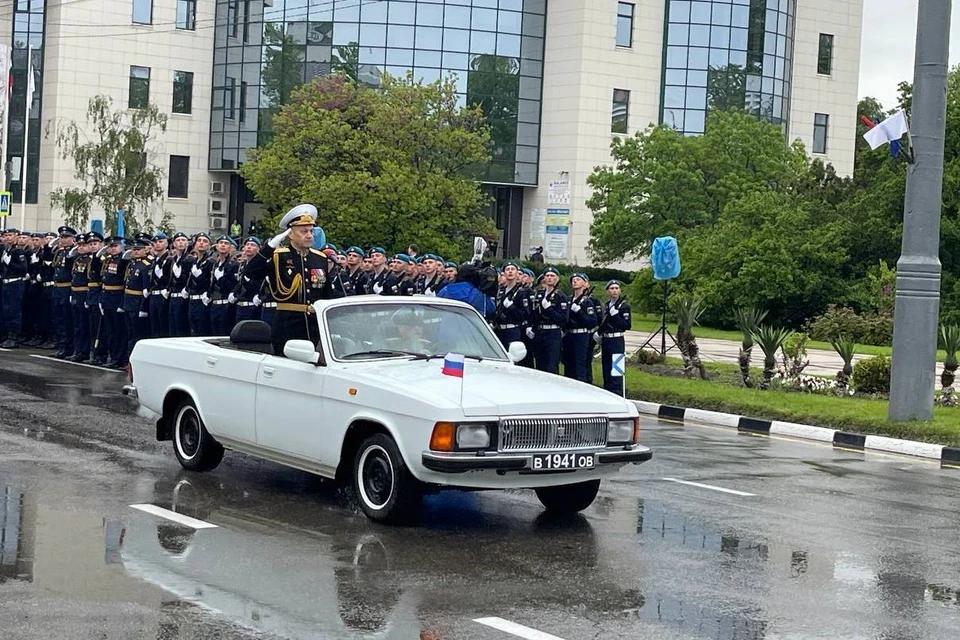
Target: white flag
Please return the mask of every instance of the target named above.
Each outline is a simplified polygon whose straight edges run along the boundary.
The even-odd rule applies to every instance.
[[[34,69],[32,63],[32,56],[31,54],[28,61],[27,78],[26,105],[26,109],[28,113],[32,107],[33,101],[33,97],[35,90],[35,86]]]
[[[863,137],[872,149],[876,149],[884,144],[900,139],[903,135],[909,131],[908,125],[905,113],[901,110],[884,120],[876,126],[865,133]]]

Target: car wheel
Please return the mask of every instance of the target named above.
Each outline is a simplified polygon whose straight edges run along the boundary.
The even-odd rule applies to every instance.
[[[179,405],[174,415],[173,432],[174,452],[181,466],[187,470],[200,472],[212,470],[220,464],[224,454],[224,449],[207,431],[196,407],[192,400],[186,400]]]
[[[421,495],[416,479],[409,472],[393,439],[383,434],[374,434],[362,442],[354,459],[353,474],[353,487],[361,508],[367,517],[380,522],[391,523],[406,520],[412,515],[419,502]]]
[[[597,496],[601,480],[592,480],[587,482],[539,488],[535,490],[538,498],[547,511],[559,513],[578,513],[591,505]]]

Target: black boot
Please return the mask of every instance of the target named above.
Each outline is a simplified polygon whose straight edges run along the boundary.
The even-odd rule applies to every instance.
[[[6,339],[3,343],[0,343],[0,348],[8,349],[12,349],[17,348],[18,345],[15,333],[9,332]]]

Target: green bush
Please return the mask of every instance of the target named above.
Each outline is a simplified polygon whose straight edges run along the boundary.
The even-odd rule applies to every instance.
[[[889,394],[891,373],[891,359],[887,356],[875,356],[860,361],[854,366],[853,381],[853,387],[858,392],[872,394],[878,393]]]
[[[873,313],[857,314],[852,308],[829,305],[826,312],[809,321],[806,328],[812,339],[827,342],[837,339],[841,336],[847,336],[858,344],[881,346],[888,346],[892,343],[893,323],[891,315]]]

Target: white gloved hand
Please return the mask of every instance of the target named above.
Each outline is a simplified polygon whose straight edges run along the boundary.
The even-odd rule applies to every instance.
[[[258,294],[253,297],[253,298],[252,302],[254,306],[260,306],[262,303],[261,299]]]
[[[576,313],[580,311],[581,309],[580,305],[576,303],[574,303],[570,305],[570,310]]]
[[[86,302],[84,302],[84,309],[89,309],[89,304]]]
[[[381,294],[383,290],[383,286],[379,283],[375,283],[372,290],[376,294]]]
[[[424,291],[424,295],[432,297],[436,297],[437,294],[431,289],[427,289]]]
[[[236,303],[236,297],[235,295],[232,291],[228,296],[228,304],[232,304]]]
[[[197,265],[193,265],[191,269],[191,274],[195,277],[199,277],[202,275],[202,271]]]
[[[533,339],[535,334],[534,330],[530,327],[528,327],[525,332],[527,336],[529,339]]]
[[[293,229],[288,229],[282,233],[275,236],[268,241],[267,245],[275,250],[281,243],[281,242],[289,236],[292,230]]]
[[[180,264],[175,264],[172,269],[172,272],[175,278],[179,278],[182,272],[182,268]]]
[[[117,314],[118,313],[122,314],[125,313],[124,309],[121,307],[120,306],[117,310]]]
[[[599,344],[601,342],[601,338],[599,334],[598,333],[594,333],[593,335],[593,339],[595,343]]]
[[[148,317],[148,313],[144,311],[140,311],[138,315],[139,318],[146,318]]]
[[[188,292],[187,288],[183,288],[180,293],[180,297],[185,298],[185,300],[188,296]]]
[[[98,305],[99,309],[101,315],[104,315],[104,309],[102,303]]]
[[[121,259],[124,260],[130,260],[132,256],[133,252],[132,250],[125,250],[121,255]]]
[[[162,289],[160,293],[165,300],[169,298],[169,290],[165,289]]]
[[[56,246],[59,242],[59,238],[57,237],[58,238],[54,238],[49,242],[47,243],[47,247],[52,248]]]
[[[42,283],[43,281],[42,275],[38,274],[35,277],[35,281],[38,283]]]
[[[609,315],[611,316],[615,316],[619,314],[619,310],[615,307],[611,307],[609,311]]]
[[[202,302],[205,306],[209,306],[211,300],[209,296],[205,291],[201,296],[201,300]]]
[[[9,265],[11,261],[11,257],[9,253],[4,253],[3,257],[0,260],[3,264],[8,265]]]
[[[552,306],[552,302],[547,298],[545,296],[542,300],[541,305],[544,310],[545,310]]]
[[[30,260],[30,264],[36,264],[40,261],[38,256],[36,255],[38,254],[31,254]]]
[[[144,289],[142,292],[142,294],[144,298],[148,298],[150,295],[150,293],[149,289]]]
[[[108,247],[103,247],[97,251],[95,255],[96,258],[102,258],[103,256],[106,252]]]
[[[504,299],[503,303],[503,307],[507,309],[511,308],[514,304],[514,300],[508,297]]]
[[[71,306],[73,304],[74,300],[73,296],[72,295],[68,297],[68,302]]]

